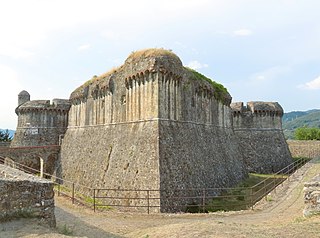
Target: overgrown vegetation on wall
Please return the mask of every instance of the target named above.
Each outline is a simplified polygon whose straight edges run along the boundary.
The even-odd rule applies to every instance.
[[[227,89],[221,84],[218,83],[208,78],[202,74],[190,68],[186,67],[184,68],[193,74],[193,79],[197,80],[206,81],[211,84],[215,91],[214,92],[214,97],[218,100],[223,100],[228,93]]]

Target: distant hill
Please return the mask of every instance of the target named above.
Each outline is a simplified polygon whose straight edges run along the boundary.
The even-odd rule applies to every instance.
[[[305,126],[308,127],[313,127],[320,128],[320,109],[312,109],[314,110],[304,111],[295,111],[287,113],[284,113],[282,120],[283,125],[282,125],[285,136],[288,139],[293,139],[295,129],[301,127]]]
[[[8,130],[11,137],[13,138],[15,131],[16,130],[9,130],[11,129]],[[0,129],[1,131],[5,131],[7,129]]]

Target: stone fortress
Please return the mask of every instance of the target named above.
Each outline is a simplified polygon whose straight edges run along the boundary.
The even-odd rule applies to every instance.
[[[20,93],[16,112],[18,116],[18,126],[11,147],[34,147],[54,145],[60,145],[60,151],[54,155],[47,170],[60,176],[64,179],[90,187],[128,189],[153,189],[159,191],[160,207],[164,204],[168,191],[196,188],[232,187],[248,176],[248,172],[270,173],[278,171],[293,162],[282,132],[281,123],[283,111],[280,105],[274,102],[249,102],[246,106],[242,103],[231,103],[231,96],[223,86],[214,82],[195,71],[183,66],[181,60],[171,51],[160,49],[148,49],[132,53],[120,67],[100,76],[96,76],[72,92],[69,100],[54,99],[53,101],[30,101],[30,95],[25,91]],[[34,156],[32,164],[29,157],[19,161],[38,166]]]

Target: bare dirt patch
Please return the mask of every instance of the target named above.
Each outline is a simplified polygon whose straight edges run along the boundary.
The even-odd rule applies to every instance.
[[[77,205],[73,205],[66,199],[62,197],[56,197],[56,209],[57,229],[53,230],[39,225],[36,219],[22,219],[0,224],[0,237],[26,237],[30,238],[39,237],[46,237],[50,238],[69,237],[65,235],[71,235],[75,237],[167,237],[274,237],[301,237],[305,238],[320,237],[320,216],[316,216],[306,219],[302,215],[304,205],[303,196],[303,184],[313,178],[320,170],[320,159],[311,162],[306,165],[282,185],[281,185],[265,199],[255,206],[253,210],[234,212],[224,212],[204,214],[146,214],[125,212],[118,212],[114,210],[94,213],[92,210]]]

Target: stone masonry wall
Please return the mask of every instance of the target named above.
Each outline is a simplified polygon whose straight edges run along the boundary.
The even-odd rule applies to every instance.
[[[283,110],[279,104],[275,102],[248,102],[246,107],[242,102],[239,102],[230,104],[233,111],[233,125],[235,133],[239,139],[239,143],[244,156],[245,163],[247,166],[249,172],[264,173],[274,173],[279,171],[292,163],[292,158],[289,149],[282,131],[282,126],[281,119],[283,114]]]
[[[18,170],[2,165],[0,165],[0,221],[5,221],[21,217],[36,217],[42,222],[54,228],[56,224],[54,212],[54,200],[53,183],[24,173]]]
[[[162,203],[163,211],[185,211],[187,204],[199,204],[200,201],[196,199],[177,200],[165,199],[168,197],[176,197],[180,196],[189,197],[202,195],[203,189],[212,188],[217,188],[232,187],[247,177],[247,170],[243,162],[242,154],[237,142],[237,139],[231,128],[218,127],[210,125],[169,121],[160,121],[160,142],[159,146],[160,156],[160,182]],[[210,196],[215,195],[221,191],[213,191],[212,189]],[[174,206],[179,204],[179,207]]]
[[[64,138],[61,149],[61,167],[57,169],[63,178],[93,188],[128,189],[159,189],[159,154],[158,131],[158,122],[150,120],[133,123],[125,123],[86,127],[82,128],[69,128]],[[124,205],[146,205],[146,200],[115,200],[111,202],[115,205],[119,204]],[[128,192],[111,193],[110,191],[109,195],[126,197],[146,197],[146,192]],[[78,189],[88,195],[92,196],[92,193],[88,194],[88,192],[92,192],[79,187]],[[158,207],[160,201],[154,200],[150,203]],[[65,186],[71,186],[66,183]]]
[[[320,175],[317,175],[312,181],[308,183],[305,183],[304,188],[304,199],[305,207],[303,212],[304,216],[319,215],[320,213]]]
[[[68,128],[61,146],[61,173],[64,179],[78,182],[87,186],[96,188],[129,189],[153,189],[162,192],[151,197],[160,197],[161,203],[161,211],[167,211],[180,204],[168,203],[166,191],[171,191],[175,189],[204,188],[220,186],[227,187],[234,185],[242,180],[247,174],[243,161],[242,154],[237,146],[232,128],[232,116],[230,105],[231,97],[222,85],[218,86],[210,80],[182,66],[181,60],[170,52],[161,50],[151,54],[149,50],[131,55],[121,67],[100,77],[96,77],[81,86],[71,94],[70,99],[72,104],[69,114]],[[139,199],[121,202],[133,205],[144,202]],[[159,199],[150,200],[159,206]]]
[[[28,101],[21,105],[15,110],[18,116],[18,123],[14,138],[11,143],[11,147],[34,146],[55,145],[59,145],[60,136],[63,136],[67,128],[68,124],[68,113],[70,106],[69,100],[58,99],[54,99],[51,104],[49,100],[40,100]]]
[[[291,155],[282,132],[283,131],[271,130],[246,130],[244,131],[236,131],[242,151],[244,155],[245,162],[249,171],[259,173],[274,173],[279,171],[289,165],[292,161]]]

